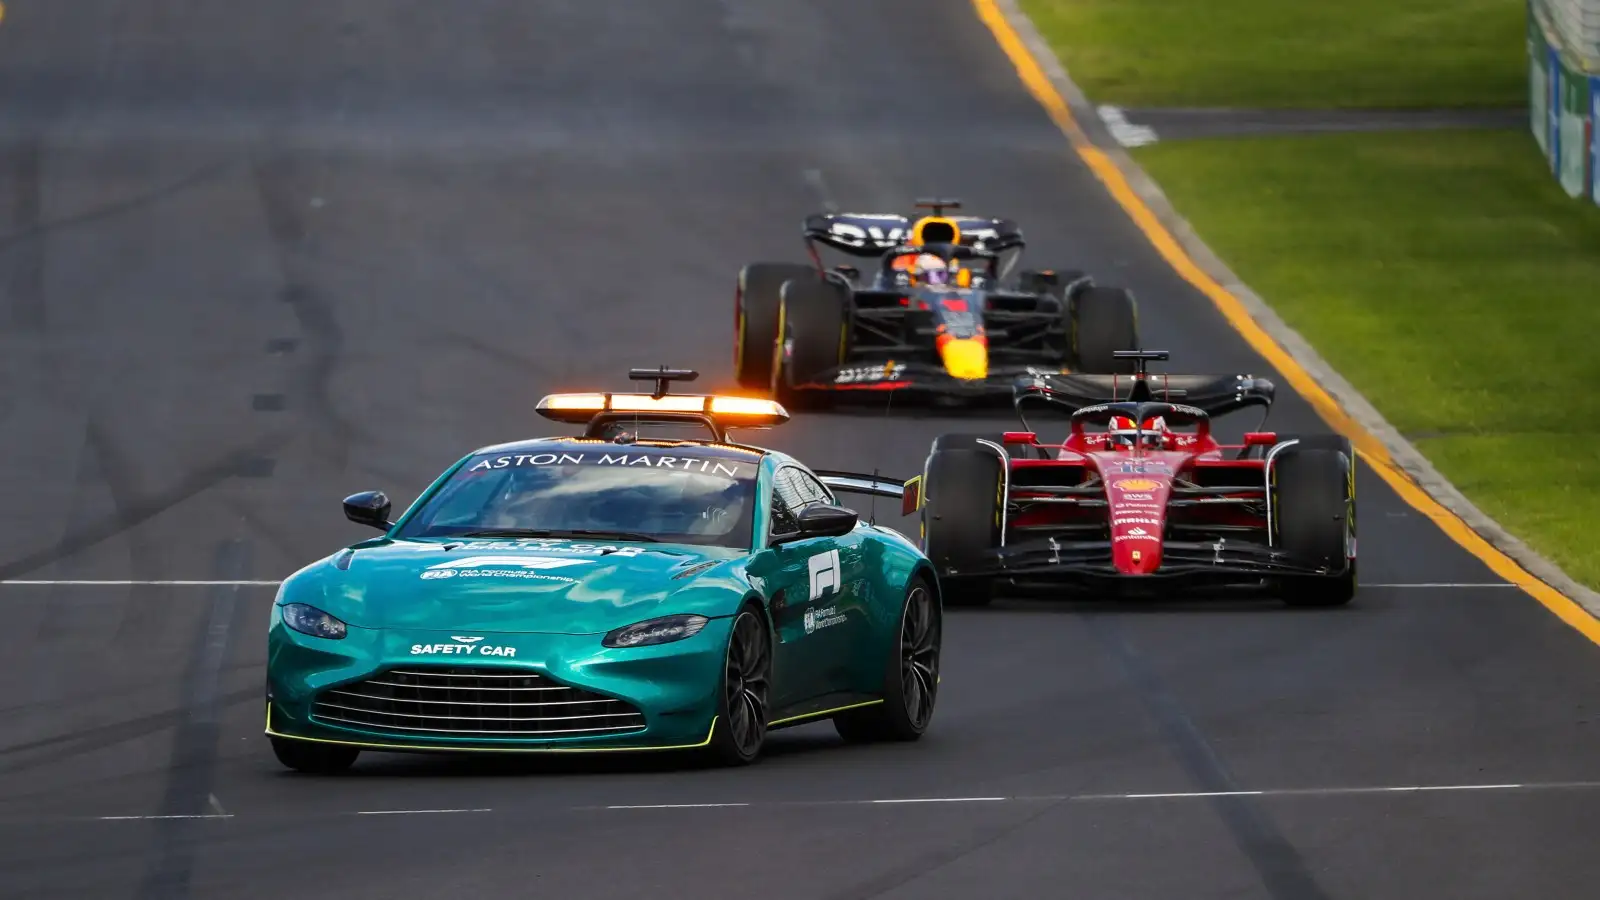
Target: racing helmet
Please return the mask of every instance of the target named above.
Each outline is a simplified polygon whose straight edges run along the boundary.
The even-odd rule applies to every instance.
[[[913,276],[923,283],[933,285],[949,284],[951,274],[948,266],[944,260],[935,254],[922,254],[917,259],[912,269]]]
[[[1162,449],[1170,443],[1170,431],[1163,417],[1159,416],[1147,419],[1140,425],[1136,425],[1132,418],[1121,416],[1113,416],[1108,424],[1107,437],[1108,446],[1115,448],[1132,448],[1137,446],[1149,449]]]

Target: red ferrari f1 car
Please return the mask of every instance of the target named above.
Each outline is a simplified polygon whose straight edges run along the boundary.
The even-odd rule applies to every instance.
[[[1240,445],[1222,445],[1211,435],[1212,417],[1255,406],[1269,413],[1275,389],[1269,380],[1248,376],[1172,376],[1146,373],[1147,362],[1168,359],[1167,351],[1122,351],[1117,356],[1138,361],[1135,375],[1041,375],[1018,378],[1012,399],[1020,416],[1026,404],[1043,404],[1070,413],[1070,433],[1061,444],[1043,444],[1032,430],[992,435],[946,435],[935,440],[917,491],[907,490],[907,509],[920,508],[924,549],[939,571],[945,602],[955,605],[986,605],[998,586],[1021,592],[1074,590],[1096,595],[1147,596],[1198,587],[1264,589],[1295,606],[1333,606],[1350,602],[1356,587],[1355,457],[1348,439],[1335,435],[1284,435],[1258,430],[1246,433]]]

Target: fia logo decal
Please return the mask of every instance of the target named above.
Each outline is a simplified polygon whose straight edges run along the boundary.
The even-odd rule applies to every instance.
[[[841,567],[838,549],[834,549],[811,557],[808,561],[809,577],[809,600],[816,601],[829,592],[838,592],[841,585]]]

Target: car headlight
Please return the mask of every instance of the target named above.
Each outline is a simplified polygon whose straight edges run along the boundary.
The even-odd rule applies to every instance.
[[[693,636],[701,630],[709,620],[706,616],[683,614],[662,617],[641,622],[611,631],[602,641],[603,647],[622,648],[652,645],[677,641]]]
[[[295,631],[312,636],[329,639],[344,639],[348,628],[344,622],[321,610],[303,603],[292,603],[282,606],[283,619],[286,625]]]

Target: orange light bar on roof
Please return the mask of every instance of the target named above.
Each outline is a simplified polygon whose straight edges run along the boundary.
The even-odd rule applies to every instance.
[[[547,395],[539,401],[537,411],[544,417],[559,421],[583,423],[602,413],[637,413],[654,418],[676,414],[687,415],[706,415],[728,427],[763,427],[786,423],[790,417],[783,405],[772,400],[748,397],[697,395],[668,395],[658,398],[642,393],[573,393]]]

